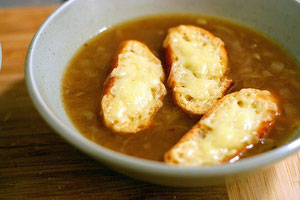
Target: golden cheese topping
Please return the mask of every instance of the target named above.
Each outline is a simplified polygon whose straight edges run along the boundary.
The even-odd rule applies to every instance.
[[[265,122],[272,122],[278,110],[277,104],[270,98],[267,97],[271,95],[268,91],[262,91],[251,89],[244,89],[239,92],[233,93],[224,97],[220,104],[217,105],[218,107],[212,111],[209,115],[199,122],[199,128],[194,128],[193,133],[197,132],[200,134],[193,134],[185,141],[179,143],[177,147],[170,151],[174,160],[181,164],[186,165],[200,166],[203,165],[213,165],[221,163],[225,160],[234,156],[249,145],[258,143],[261,136],[259,133],[260,126]]]
[[[216,38],[212,39],[207,35],[197,30],[184,26],[179,26],[178,31],[170,31],[169,40],[164,40],[167,42],[172,44],[172,49],[175,55],[177,55],[177,60],[172,67],[171,72],[179,83],[175,86],[174,90],[186,94],[195,99],[208,99],[218,91],[219,89],[220,78],[224,76],[225,69],[221,62],[221,47],[223,43],[220,39]],[[167,43],[164,44],[166,47]]]
[[[162,82],[164,75],[160,61],[146,48],[138,42],[129,42],[123,50],[118,56],[118,65],[111,73],[111,77],[114,77],[114,83],[110,90],[110,94],[103,97],[102,104],[104,117],[107,124],[113,125],[114,130],[122,132],[136,132],[149,124],[152,116],[158,108],[162,106],[161,96],[166,95],[166,90]]]

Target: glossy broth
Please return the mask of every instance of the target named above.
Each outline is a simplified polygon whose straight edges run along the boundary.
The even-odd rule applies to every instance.
[[[100,116],[100,99],[103,83],[111,67],[119,45],[122,41],[130,39],[138,40],[146,44],[157,57],[161,59],[164,66],[164,57],[162,53],[162,44],[169,28],[183,24],[189,24],[199,26],[206,29],[223,40],[228,54],[229,64],[228,76],[234,80],[235,84],[229,92],[237,91],[243,88],[256,88],[269,90],[279,97],[282,113],[269,135],[258,144],[242,153],[241,157],[252,155],[278,147],[291,138],[299,126],[300,118],[300,77],[299,64],[280,47],[263,35],[243,26],[221,19],[195,15],[171,15],[167,16],[155,16],[138,19],[114,26],[94,37],[83,45],[74,56],[66,69],[62,82],[62,95],[66,112],[77,129],[87,138],[103,146],[125,154],[147,159],[159,161],[163,161],[163,154],[173,146],[200,118],[189,116],[175,105],[169,91],[164,100],[164,104],[155,117],[153,127],[134,135],[119,135],[106,128]]]

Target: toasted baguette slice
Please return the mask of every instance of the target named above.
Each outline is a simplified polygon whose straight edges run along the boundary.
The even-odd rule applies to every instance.
[[[181,25],[177,27],[169,29],[168,34],[164,42],[163,46],[165,50],[166,62],[169,73],[168,82],[169,87],[172,88],[174,99],[181,108],[191,114],[198,115],[204,114],[208,109],[216,103],[218,99],[224,96],[227,91],[231,86],[233,82],[231,79],[225,76],[227,69],[227,54],[222,40],[216,37],[209,32],[199,27],[188,25]]]
[[[254,89],[243,89],[238,92],[235,92],[225,96],[209,111],[202,118],[180,141],[165,154],[165,161],[169,164],[175,164],[192,166],[215,165],[228,161],[246,149],[247,145],[253,145],[259,142],[259,139],[265,136],[270,130],[275,120],[275,118],[279,113],[278,105],[276,100],[269,91]]]
[[[124,42],[118,55],[114,67],[107,80],[103,96],[101,102],[102,112],[105,124],[115,132],[126,133],[135,133],[149,127],[154,116],[157,111],[162,105],[163,98],[166,94],[166,89],[163,83],[164,79],[164,72],[160,60],[154,56],[147,46],[140,42],[134,40],[130,40]]]

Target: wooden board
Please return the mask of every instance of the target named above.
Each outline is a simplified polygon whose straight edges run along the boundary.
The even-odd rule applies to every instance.
[[[26,52],[30,42],[36,30],[45,19],[57,6],[0,9],[0,41],[3,51],[3,63],[0,75],[0,199],[112,199],[229,199],[300,199],[300,162],[299,153],[265,170],[258,171],[252,176],[235,179],[226,185],[197,188],[174,188],[154,185],[138,181],[119,174],[86,156],[68,144],[53,132],[41,118],[33,106],[26,90],[24,79],[24,64]]]

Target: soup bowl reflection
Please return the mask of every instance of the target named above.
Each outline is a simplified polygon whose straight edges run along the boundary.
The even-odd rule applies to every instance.
[[[163,1],[149,0],[130,0],[124,1],[118,0],[106,1],[88,0],[71,0],[59,7],[44,23],[36,33],[28,50],[26,62],[26,83],[31,97],[37,109],[50,126],[61,136],[77,148],[94,158],[116,170],[132,177],[154,183],[177,186],[199,186],[215,184],[222,182],[228,177],[238,174],[250,172],[260,167],[266,166],[290,155],[300,149],[300,134],[299,130],[288,143],[278,148],[259,155],[246,158],[235,163],[216,166],[207,166],[196,168],[173,166],[169,166],[163,163],[141,159],[118,153],[96,144],[81,135],[71,122],[64,109],[61,94],[61,80],[66,66],[73,55],[83,43],[95,35],[111,26],[133,18],[150,15],[174,13],[195,13],[227,18],[247,25],[267,34],[277,41],[300,61],[300,36],[300,32],[298,28],[300,3],[291,0],[287,1],[276,0],[271,2],[258,0],[249,1],[227,0],[222,1],[214,0],[205,0],[201,1],[189,0],[184,1],[178,0],[167,0]]]

